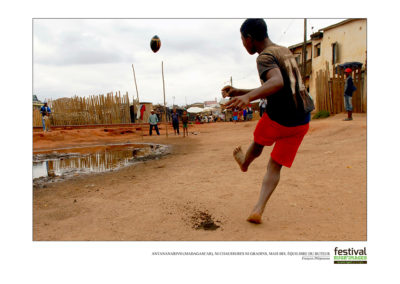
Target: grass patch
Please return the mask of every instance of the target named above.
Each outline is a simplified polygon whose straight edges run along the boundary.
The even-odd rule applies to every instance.
[[[330,113],[329,112],[325,110],[320,110],[322,111],[318,111],[312,118],[313,119],[325,118],[330,116]]]

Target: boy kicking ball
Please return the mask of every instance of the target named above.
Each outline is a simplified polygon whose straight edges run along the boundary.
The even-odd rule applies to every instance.
[[[275,143],[262,184],[259,199],[248,218],[247,221],[257,224],[261,223],[262,214],[269,199],[279,182],[282,165],[290,169],[302,140],[309,128],[310,114],[314,107],[311,97],[307,94],[295,59],[289,49],[275,44],[268,38],[267,25],[263,19],[247,19],[242,25],[240,30],[242,42],[248,53],[252,55],[258,52],[257,67],[262,85],[258,88],[249,90],[239,89],[227,85],[221,90],[222,96],[231,98],[225,106],[229,109],[243,109],[253,100],[266,98],[268,102],[266,111],[258,123],[254,132],[254,140],[245,154],[240,146],[234,149],[233,155],[241,170],[246,172],[250,164],[261,155],[264,146],[270,146]]]

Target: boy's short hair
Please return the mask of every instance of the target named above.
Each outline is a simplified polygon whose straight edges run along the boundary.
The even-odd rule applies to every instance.
[[[252,18],[250,19],[246,19],[244,23],[242,25],[240,29],[241,34],[246,38],[250,36],[254,39],[258,41],[261,41],[268,37],[268,34],[266,22],[262,18],[258,19],[254,19]]]

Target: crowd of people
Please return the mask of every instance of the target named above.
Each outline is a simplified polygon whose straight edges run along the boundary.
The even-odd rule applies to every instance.
[[[232,119],[235,123],[239,121],[249,121],[253,119],[253,111],[251,107],[251,106],[245,108],[240,110],[238,109],[234,109],[233,112],[233,117]]]
[[[183,137],[188,136],[188,131],[189,115],[186,110],[178,112],[176,108],[174,108],[170,116],[175,135],[180,135],[180,124],[182,124]],[[225,114],[216,115],[214,114],[198,114],[194,116],[194,124],[211,123],[219,121],[217,120],[225,121]],[[159,134],[158,124],[160,121],[160,114],[155,112],[152,108],[151,113],[148,119],[149,127],[150,125],[149,133],[150,137],[152,134],[154,128],[158,136]],[[253,113],[250,106],[245,112],[241,111],[242,115],[244,112],[244,120],[251,120]]]
[[[180,125],[182,122],[183,137],[188,136],[188,130],[189,116],[186,110],[178,112],[174,107],[170,116],[175,135],[180,135]],[[233,117],[228,120],[235,122],[239,121],[250,121],[253,119],[253,115],[254,111],[250,105],[242,110],[235,109],[232,111]],[[218,121],[226,121],[226,115],[223,113],[219,115],[211,114],[196,114],[194,117],[194,124],[210,123],[214,123]],[[151,136],[154,128],[159,136],[158,124],[160,120],[160,114],[155,112],[154,110],[151,110],[151,114],[148,119],[148,122],[150,126],[149,135]]]
[[[180,135],[179,124],[182,123],[184,133],[184,137],[188,135],[187,127],[189,122],[189,116],[186,110],[178,112],[175,107],[170,115],[175,135]],[[219,121],[226,121],[226,116],[223,112],[219,115],[211,114],[197,114],[194,118],[194,123],[198,124],[205,123],[211,123]],[[253,111],[250,105],[249,107],[241,110],[235,109],[233,111],[233,117],[228,120],[230,121],[236,122],[239,121],[249,121],[253,119]],[[150,127],[149,130],[149,135],[151,136],[154,129],[159,136],[159,131],[158,124],[161,120],[161,114],[152,109],[149,117],[147,121]],[[40,112],[42,116],[43,131],[50,131],[50,121],[49,119],[51,112],[50,108],[45,101],[44,106],[41,107]],[[262,116],[263,107],[260,101],[260,110]],[[265,112],[265,106],[264,109]]]
[[[182,115],[179,115],[176,109],[174,108],[171,115],[173,130],[174,128],[174,134],[176,135],[180,135],[179,126],[180,122],[182,123],[183,137],[188,136],[188,126],[189,118],[186,110],[183,111]],[[156,114],[154,110],[152,108],[151,113],[151,114],[148,119],[148,122],[150,126],[149,133],[150,136],[152,136],[152,129],[154,128],[156,131],[157,135],[160,135],[158,127],[158,124],[160,120],[159,115],[161,114]]]
[[[198,123],[207,123],[216,122],[218,120],[218,116],[214,115],[197,115],[195,120],[197,124]]]

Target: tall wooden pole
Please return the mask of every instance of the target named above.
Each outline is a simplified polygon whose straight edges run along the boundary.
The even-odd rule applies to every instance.
[[[137,99],[139,103],[139,97],[137,85],[135,73],[134,66],[132,63],[132,66],[133,71],[135,86],[137,95]]]
[[[135,73],[134,66],[132,63],[132,66],[133,71],[135,86],[137,95],[138,107],[138,112],[140,112],[140,108],[139,110],[140,104],[138,91],[136,79]],[[141,128],[141,134],[143,140],[143,125],[139,128]],[[141,119],[139,117],[140,122],[142,123]]]
[[[304,34],[303,51],[303,62],[302,71],[303,83],[305,86],[306,72],[306,47],[307,37],[306,35],[307,21],[305,17],[304,22]]]
[[[168,138],[168,132],[167,127],[168,129],[167,115],[166,108],[165,91],[165,84],[164,77],[163,64],[163,60],[162,63],[162,71],[163,87],[164,103],[165,120],[166,135]]]
[[[231,75],[230,79],[230,83],[232,87],[233,86],[232,77]]]

